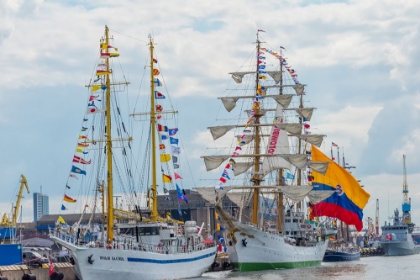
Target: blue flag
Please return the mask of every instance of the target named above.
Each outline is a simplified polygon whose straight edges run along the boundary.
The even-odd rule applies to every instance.
[[[86,171],[82,170],[79,168],[73,165],[71,171],[73,173],[79,174],[86,175]]]
[[[178,145],[178,143],[179,139],[171,137],[170,138],[170,144],[174,144]]]
[[[61,210],[67,210],[67,209],[62,203]]]
[[[179,128],[171,128],[173,129],[169,129],[169,135],[172,136],[173,136],[177,133],[178,129]]]

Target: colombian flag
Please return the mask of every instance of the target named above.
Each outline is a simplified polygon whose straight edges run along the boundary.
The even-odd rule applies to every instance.
[[[336,191],[333,195],[317,204],[313,208],[313,212],[314,216],[326,216],[336,218],[349,225],[354,225],[359,232],[363,227],[363,210],[367,203],[371,195],[365,191],[351,174],[347,170],[331,160],[312,144],[312,161],[316,161],[329,162],[328,168],[324,176],[323,175],[313,170],[312,173],[314,178],[312,184],[314,191],[319,190],[332,190]]]

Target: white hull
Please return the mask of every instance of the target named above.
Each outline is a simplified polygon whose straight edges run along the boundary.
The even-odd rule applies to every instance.
[[[216,247],[212,247],[202,250],[185,253],[170,254],[131,250],[108,250],[104,248],[95,248],[79,247],[51,235],[51,238],[71,251],[76,263],[76,269],[83,280],[94,280],[98,279],[105,280],[147,279],[174,279],[198,277],[202,275],[211,265],[214,261],[216,252]],[[94,262],[89,264],[89,257]]]
[[[249,271],[270,269],[304,267],[318,265],[322,262],[324,255],[328,245],[328,240],[316,242],[313,246],[298,246],[287,243],[283,236],[262,231],[250,226],[244,231],[242,226],[241,231],[234,232],[237,240],[237,244],[228,247],[228,251],[231,262],[234,268],[240,271]],[[243,238],[247,243],[245,247],[242,241]]]

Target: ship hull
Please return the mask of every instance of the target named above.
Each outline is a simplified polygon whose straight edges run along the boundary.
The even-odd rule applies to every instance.
[[[82,280],[92,280],[96,279],[107,280],[148,279],[174,279],[198,277],[202,275],[211,265],[214,261],[216,253],[216,247],[212,247],[198,251],[188,252],[190,253],[169,254],[130,250],[108,250],[104,248],[93,248],[79,247],[55,237],[50,237],[55,241],[70,250],[75,261],[76,270],[80,276]]]
[[[323,261],[326,262],[336,262],[349,261],[360,260],[360,251],[351,253],[349,252],[342,252],[330,250],[327,250],[324,256]]]
[[[304,267],[315,266],[320,265],[324,256],[329,240],[316,242],[313,246],[298,246],[287,243],[283,237],[279,235],[269,233],[255,229],[250,228],[244,232],[240,231],[234,233],[237,241],[236,245],[227,246],[230,260],[234,269],[240,271],[253,271],[275,269],[284,269]],[[242,242],[245,238],[246,246]]]
[[[393,241],[385,242],[381,242],[381,247],[384,253],[384,255],[389,256],[397,256],[408,255],[419,254],[420,252],[420,245],[415,245],[413,241],[411,239],[411,243],[410,241],[399,241],[391,242]]]

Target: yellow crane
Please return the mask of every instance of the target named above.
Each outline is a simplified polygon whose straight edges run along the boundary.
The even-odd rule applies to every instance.
[[[5,226],[12,227],[16,227],[18,216],[21,200],[23,197],[23,188],[26,187],[28,194],[30,193],[26,177],[22,174],[21,177],[19,192],[17,196],[16,204],[15,204],[12,217],[12,220],[10,221],[7,216],[6,213],[4,214],[2,220],[0,221],[0,225]]]

